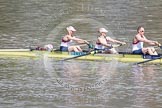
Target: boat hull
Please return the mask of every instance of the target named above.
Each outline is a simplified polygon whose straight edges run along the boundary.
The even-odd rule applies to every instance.
[[[43,57],[45,55],[49,57],[50,58],[54,58],[61,59],[77,56],[76,54],[65,52],[55,51],[51,52],[45,51],[39,51],[35,50],[31,51],[27,49],[23,50],[0,50],[0,56],[3,57],[35,57],[33,58],[38,57]],[[76,58],[76,59],[83,60],[100,61],[109,61],[116,60],[122,62],[141,62],[149,59],[144,59],[142,55],[128,54],[92,54],[90,55],[84,56]],[[158,60],[154,60],[148,63],[158,63],[162,64],[162,59],[156,59]]]

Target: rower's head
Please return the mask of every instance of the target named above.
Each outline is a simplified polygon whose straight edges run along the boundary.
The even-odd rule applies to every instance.
[[[142,35],[143,35],[145,31],[144,28],[145,27],[140,26],[137,28],[137,32]]]
[[[72,26],[69,26],[66,28],[69,33],[71,34],[77,30]]]
[[[106,34],[108,31],[104,28],[100,28],[99,31],[100,34],[104,36],[106,36]]]

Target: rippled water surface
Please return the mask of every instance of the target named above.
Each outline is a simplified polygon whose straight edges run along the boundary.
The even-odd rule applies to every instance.
[[[55,59],[47,58],[45,55],[39,58],[24,58],[0,57],[0,107],[5,108],[75,108],[92,108],[96,107],[121,108],[161,108],[162,104],[162,66],[158,64],[154,65],[144,65],[138,66],[127,63],[121,63],[114,60],[110,62],[84,61],[78,61],[74,60],[63,62],[59,62]],[[0,48],[27,48],[31,46],[42,46],[48,43],[53,44],[55,48],[59,48],[60,40],[62,36],[66,34],[65,28],[70,25],[73,25],[77,30],[76,35],[85,39],[94,41],[98,35],[97,31],[99,27],[104,27],[109,30],[108,35],[114,38],[127,42],[127,45],[117,48],[121,51],[131,51],[131,41],[136,32],[137,26],[141,25],[145,27],[145,34],[148,38],[162,42],[162,13],[162,0],[152,0],[154,1],[146,0],[143,1],[139,0],[122,0],[118,1],[114,0],[77,0],[79,1],[71,0],[66,1],[64,0],[28,0],[24,1],[16,0],[0,0]],[[158,49],[159,52],[162,52]]]

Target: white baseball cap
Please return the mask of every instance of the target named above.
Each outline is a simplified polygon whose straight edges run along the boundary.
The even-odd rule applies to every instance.
[[[100,28],[99,31],[100,33],[104,32],[105,33],[109,32],[104,28]]]
[[[66,28],[68,31],[76,31],[76,29],[74,27],[70,26]]]

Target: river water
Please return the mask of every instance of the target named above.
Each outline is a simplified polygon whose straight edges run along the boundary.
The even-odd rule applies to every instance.
[[[162,66],[158,64],[154,65],[142,65],[138,66],[127,63],[121,63],[116,61],[106,62],[103,61],[99,62],[79,61],[73,60],[65,62],[59,62],[55,59],[50,59],[45,55],[39,58],[22,58],[0,57],[0,107],[3,108],[71,108],[84,108],[82,107],[91,108],[97,107],[118,108],[161,108],[162,104]],[[46,0],[23,0],[25,1],[17,0],[0,0],[0,48],[27,48],[31,46],[42,46],[49,43],[53,44],[55,48],[59,48],[60,40],[66,33],[65,28],[70,25],[74,26],[77,29],[76,36],[94,42],[98,33],[97,31],[99,27],[104,27],[108,29],[108,36],[127,42],[127,45],[118,48],[117,50],[129,52],[131,51],[131,41],[136,32],[136,28],[140,25],[145,26],[145,34],[148,38],[162,42],[162,13],[162,0],[118,0]],[[162,52],[158,49],[159,52]]]

